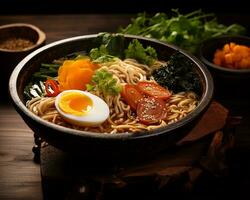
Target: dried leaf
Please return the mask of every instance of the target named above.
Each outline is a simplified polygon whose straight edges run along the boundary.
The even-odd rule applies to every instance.
[[[204,114],[197,124],[191,131],[187,136],[177,143],[177,145],[182,145],[188,143],[193,142],[206,136],[207,135],[212,134],[217,131],[223,128],[226,123],[226,122],[228,115],[228,110],[220,104],[217,102],[213,101],[208,109]]]

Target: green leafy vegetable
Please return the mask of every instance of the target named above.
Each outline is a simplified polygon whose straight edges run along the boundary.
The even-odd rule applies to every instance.
[[[196,53],[199,45],[203,40],[213,37],[225,34],[246,34],[246,29],[242,26],[237,24],[233,24],[229,26],[224,25],[218,23],[216,18],[213,13],[206,14],[199,10],[183,15],[184,14],[179,13],[177,9],[172,9],[172,14],[169,18],[165,13],[157,13],[151,17],[146,15],[146,13],[139,13],[136,18],[131,20],[131,23],[127,27],[119,29],[119,32],[128,34],[139,35],[160,40],[161,41],[171,43],[176,45],[193,53]]]
[[[122,58],[124,54],[125,43],[125,39],[123,35],[121,34],[114,34],[104,33],[104,35],[99,37],[103,38],[102,39],[102,45],[103,43],[106,49],[108,54],[114,56],[114,57],[118,57]]]
[[[205,32],[207,33],[208,37],[211,35],[211,37],[214,37],[226,34],[236,35],[239,34],[244,34],[246,31],[246,29],[242,26],[238,24],[233,24],[229,26],[226,26],[222,24],[218,24],[216,20],[217,19],[214,19],[210,21],[205,23],[204,26]]]
[[[87,84],[87,90],[90,91],[97,90],[101,92],[105,95],[118,95],[121,91],[121,86],[117,84],[117,80],[113,78],[113,74],[105,70],[97,70],[93,76],[92,79],[92,84]]]
[[[154,48],[153,48],[149,46],[146,48],[144,48],[140,42],[136,39],[135,39],[129,44],[128,49],[125,50],[125,57],[128,58],[132,58],[136,59],[139,63],[150,65],[154,63],[155,59],[157,59],[157,54]]]
[[[153,64],[154,60],[157,59],[157,54],[154,48],[153,48],[149,46],[145,48],[143,46],[137,39],[132,40],[129,44],[127,49],[125,49],[125,39],[123,35],[121,34],[115,34],[103,33],[98,36],[98,40],[101,45],[97,48],[95,48],[91,49],[90,54],[91,59],[95,62],[100,63],[113,61],[116,57],[118,57],[122,59],[125,58],[133,58],[143,64],[147,64],[149,65]]]
[[[91,49],[90,53],[90,57],[94,60],[95,60],[102,56],[107,55],[108,55],[108,52],[105,46],[106,45],[102,45],[98,48],[95,48]]]
[[[194,63],[193,63],[186,57],[182,54],[178,52],[179,53],[176,53],[171,56],[167,65],[153,71],[152,75],[157,82],[158,84],[171,90],[175,93],[183,91],[193,91],[197,93],[198,94],[200,94],[201,90],[201,83],[200,83],[198,75],[194,71]]]
[[[92,49],[91,48],[90,55],[91,59],[95,62],[107,62],[111,61],[116,57],[124,58],[124,36],[121,34],[116,34],[102,33],[98,36],[97,40],[100,45],[100,47]]]
[[[31,82],[27,85],[26,86],[24,90],[25,97],[28,99],[31,99],[37,97],[41,97],[45,96],[46,92],[45,91],[45,86],[43,82],[41,81],[34,83]]]
[[[32,81],[33,82],[37,80],[37,81],[39,80],[44,81],[48,79],[49,78],[53,78],[57,76],[57,73],[60,66],[60,64],[48,64],[42,63],[40,68],[39,71],[38,71],[33,74]]]
[[[113,61],[115,57],[110,55],[109,54],[109,53],[106,48],[105,45],[102,45],[98,48],[91,49],[90,54],[90,56],[93,61],[93,62],[100,63],[108,62]]]

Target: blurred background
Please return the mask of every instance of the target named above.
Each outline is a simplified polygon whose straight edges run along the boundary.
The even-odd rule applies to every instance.
[[[205,13],[212,13],[216,14],[218,22],[226,24],[237,23],[244,25],[249,31],[250,27],[250,9],[246,0],[229,1],[227,0],[156,0],[87,0],[2,0],[1,3],[5,6],[0,6],[0,17],[3,15],[39,15],[78,14],[127,14],[133,17],[138,13],[145,12],[149,14],[153,14],[160,12],[171,13],[171,9],[178,9],[180,13],[184,14],[200,9]]]
[[[250,10],[246,0],[229,1],[227,0],[199,0],[201,1],[193,0],[137,0],[139,1],[131,0],[71,0],[67,1],[57,0],[2,0],[1,2],[3,6],[0,7],[0,14],[51,14],[66,13],[70,14],[99,13],[130,13],[147,11],[148,12],[163,12],[168,11],[172,8],[179,8],[182,12],[191,11],[196,9],[201,8],[205,11],[212,11],[216,13],[232,13],[232,12],[241,14],[248,13]]]

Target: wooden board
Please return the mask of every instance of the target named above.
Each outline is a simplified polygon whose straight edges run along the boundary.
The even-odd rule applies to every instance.
[[[90,163],[85,157],[76,157],[69,153],[63,152],[49,145],[45,146],[41,148],[41,172],[43,183],[44,194],[46,199],[49,199],[56,194],[61,200],[67,197],[70,199],[75,198],[75,195],[84,197],[85,196],[101,194],[103,196],[110,192],[116,192],[119,198],[124,194],[117,192],[122,188],[131,192],[131,188],[135,187],[139,188],[147,186],[158,188],[166,187],[168,183],[176,180],[176,176],[185,176],[189,173],[189,182],[194,182],[204,169],[198,167],[197,163],[201,162],[204,167],[211,172],[220,172],[220,165],[225,164],[221,161],[213,158],[218,152],[222,143],[223,132],[216,132],[225,126],[228,115],[228,110],[218,103],[213,102],[195,128],[180,142],[175,147],[162,152],[152,159],[126,165],[127,164],[107,166],[100,163]],[[143,199],[147,193],[140,191],[135,194],[140,195]],[[83,187],[88,189],[88,191],[80,192]],[[209,117],[210,123],[206,122]],[[98,188],[105,188],[102,191]],[[80,183],[84,182],[84,186]],[[156,183],[160,179],[161,181]]]

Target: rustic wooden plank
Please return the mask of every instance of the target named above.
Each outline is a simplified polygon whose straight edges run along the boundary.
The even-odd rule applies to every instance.
[[[115,15],[109,14],[104,15],[98,14],[90,14],[86,15],[68,15],[64,16],[60,15],[32,15],[12,16],[14,15],[6,16],[1,16],[0,21],[0,25],[8,23],[12,23],[25,22],[34,24],[40,28],[46,33],[47,37],[47,44],[53,41],[70,37],[77,36],[84,34],[95,34],[101,32],[105,32],[109,31],[113,32],[117,31],[118,27],[122,26],[126,26],[130,21],[130,17],[136,15],[128,14]]]
[[[40,165],[33,162],[33,155],[32,151],[33,141],[33,133],[27,126],[11,105],[0,105],[0,172],[0,199],[27,199],[25,200],[34,199],[42,199],[41,179],[40,172]]]

